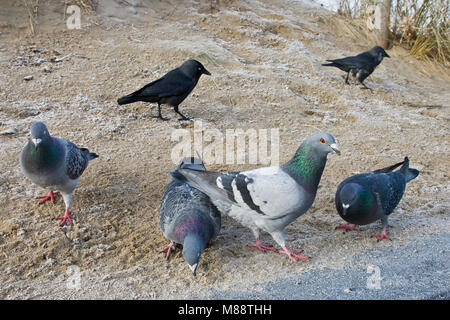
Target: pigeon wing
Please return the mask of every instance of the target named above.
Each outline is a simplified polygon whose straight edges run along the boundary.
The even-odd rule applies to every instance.
[[[80,177],[86,168],[88,164],[89,160],[85,152],[87,149],[80,148],[71,142],[64,139],[66,151],[66,172],[68,176],[72,179],[76,179]]]

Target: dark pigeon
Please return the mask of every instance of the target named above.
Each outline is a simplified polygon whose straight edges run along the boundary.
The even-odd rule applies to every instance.
[[[383,228],[382,233],[374,236],[379,240],[386,239],[390,240],[386,233],[386,229],[388,222],[388,217],[394,210],[400,201],[405,191],[406,183],[419,176],[419,171],[415,169],[409,168],[409,160],[406,156],[404,161],[383,169],[381,169],[368,173],[360,174],[350,177],[345,180],[338,186],[335,198],[336,209],[341,217],[352,225],[339,225],[338,228],[349,230],[359,230],[358,225],[365,225],[380,219],[382,220]],[[392,171],[400,166],[400,170]]]
[[[362,84],[365,89],[371,89],[366,86],[363,82],[375,69],[382,61],[384,57],[390,57],[381,46],[376,46],[371,49],[356,56],[344,57],[346,58],[331,60],[326,60],[332,63],[324,64],[321,65],[325,66],[331,66],[336,67],[348,73],[347,74],[345,81],[349,85],[348,79],[350,74],[358,80]]]
[[[20,165],[26,177],[39,186],[50,189],[48,194],[41,197],[41,204],[49,200],[54,203],[54,197],[57,193],[52,190],[57,190],[62,194],[66,208],[64,216],[56,219],[62,220],[61,227],[67,222],[73,223],[70,217],[70,206],[72,199],[72,194],[78,183],[81,175],[87,167],[90,160],[97,158],[97,154],[89,152],[87,148],[80,148],[71,142],[62,138],[52,137],[44,123],[40,122],[32,123],[31,130],[31,136],[25,145],[20,155]]]
[[[219,211],[211,202],[207,195],[185,183],[173,178],[165,190],[160,208],[160,228],[164,236],[172,242],[162,251],[167,253],[167,259],[175,248],[174,243],[182,244],[184,248],[182,252],[185,260],[195,276],[201,255],[209,242],[215,238],[219,233],[221,225],[221,217]],[[189,157],[182,160],[177,168],[188,168],[201,171],[206,170],[201,160]]]
[[[186,168],[182,168],[172,171],[172,175],[179,180],[184,181],[208,195],[219,210],[231,216],[253,231],[257,243],[249,245],[262,251],[266,250],[277,251],[272,247],[261,244],[259,234],[260,230],[267,231],[282,249],[279,253],[286,254],[292,262],[298,259],[308,259],[309,257],[298,255],[301,251],[291,252],[286,245],[284,229],[291,223],[308,210],[314,201],[319,183],[327,160],[328,153],[340,153],[337,145],[333,136],[327,133],[316,133],[305,140],[300,146],[291,160],[282,166],[266,167],[248,171],[223,173],[200,171]]]
[[[197,84],[199,79],[202,74],[211,75],[209,71],[205,69],[201,63],[193,59],[190,59],[185,62],[179,67],[169,72],[161,78],[154,81],[148,84],[142,88],[117,100],[119,105],[127,104],[139,101],[149,102],[158,104],[158,118],[164,120],[168,120],[167,118],[163,118],[161,114],[161,104],[167,104],[174,107],[174,111],[182,117],[178,120],[188,120],[190,119],[179,112],[179,105],[191,92]]]

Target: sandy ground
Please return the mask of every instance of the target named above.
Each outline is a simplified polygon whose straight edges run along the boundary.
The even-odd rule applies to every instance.
[[[356,25],[320,8],[298,1],[156,1],[130,1],[127,7],[117,1],[107,1],[97,7],[97,14],[82,13],[81,30],[68,30],[64,18],[64,6],[58,1],[40,1],[32,35],[27,11],[22,2],[4,0],[0,5],[0,299],[96,298],[143,299],[264,297],[269,298],[313,298],[307,292],[317,292],[316,298],[398,298],[392,292],[402,292],[402,298],[444,297],[450,286],[448,270],[449,252],[449,114],[450,98],[448,69],[411,58],[405,50],[395,46],[367,82],[374,92],[345,85],[340,70],[321,67],[325,59],[355,54],[373,46],[373,37]],[[245,245],[253,240],[250,231],[225,216],[220,236],[203,255],[197,278],[193,277],[179,253],[167,262],[159,252],[167,243],[159,229],[159,206],[163,191],[170,178],[172,141],[170,136],[176,128],[193,129],[193,122],[179,122],[170,108],[164,108],[163,115],[171,117],[171,121],[163,122],[149,117],[157,111],[144,102],[118,107],[116,99],[167,73],[190,57],[200,60],[213,75],[201,78],[197,87],[181,106],[181,111],[210,128],[221,130],[247,128],[280,130],[280,162],[288,161],[305,137],[319,130],[332,133],[340,144],[342,156],[330,156],[321,181],[319,192],[311,209],[286,229],[289,244],[293,249],[302,248],[312,259],[306,262],[291,263],[286,257],[271,253],[263,254]],[[62,199],[39,206],[36,197],[48,192],[26,181],[19,167],[19,153],[27,139],[30,123],[44,120],[53,135],[66,138],[101,155],[86,170],[75,193],[72,208],[75,224],[61,228],[54,218],[63,214],[64,206]],[[334,207],[334,193],[339,182],[354,173],[368,171],[401,161],[407,155],[412,166],[420,170],[420,177],[408,184],[406,193],[390,220],[389,234],[393,241],[378,242],[371,236],[381,230],[379,222],[362,227],[360,232],[335,231],[333,227],[342,222]],[[374,294],[365,291],[367,265],[380,266],[382,277],[392,271],[403,279],[394,291],[382,290]],[[421,282],[426,296],[407,289],[421,273],[416,261],[432,261],[434,265],[426,276],[436,281]],[[208,164],[210,170],[241,170],[260,166]],[[293,278],[296,286],[283,289]],[[262,241],[272,243],[271,237],[265,234]]]

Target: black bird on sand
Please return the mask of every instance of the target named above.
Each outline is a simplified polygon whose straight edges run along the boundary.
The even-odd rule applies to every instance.
[[[142,88],[117,100],[119,105],[127,104],[139,101],[158,103],[158,114],[157,118],[164,120],[168,120],[167,118],[163,118],[161,114],[161,104],[167,104],[174,107],[174,111],[183,117],[178,120],[188,120],[190,119],[179,112],[179,104],[189,95],[196,85],[199,79],[202,74],[211,75],[211,73],[199,62],[193,59],[189,59],[179,67],[169,72],[162,77],[148,84]]]
[[[367,89],[371,90],[363,82],[375,69],[382,61],[384,57],[390,58],[390,57],[381,46],[376,46],[371,49],[358,55],[332,60],[326,60],[332,63],[322,64],[322,66],[331,66],[336,67],[348,73],[345,80],[346,84],[349,84],[348,80],[350,73],[363,85],[363,89]]]

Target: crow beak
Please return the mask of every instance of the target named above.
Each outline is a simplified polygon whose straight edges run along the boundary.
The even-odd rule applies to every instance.
[[[334,143],[330,145],[330,147],[334,152],[335,153],[339,155],[341,154],[341,153],[337,144],[335,143]]]
[[[211,75],[211,74],[208,70],[204,69],[203,72],[203,74],[207,75]]]
[[[385,57],[390,58],[390,57],[385,51],[384,55]]]
[[[189,267],[191,270],[194,276],[196,276],[196,271],[198,264],[193,264],[195,265],[189,265]]]
[[[33,142],[33,143],[36,149],[42,141],[42,139],[38,138],[34,138],[30,140]]]

